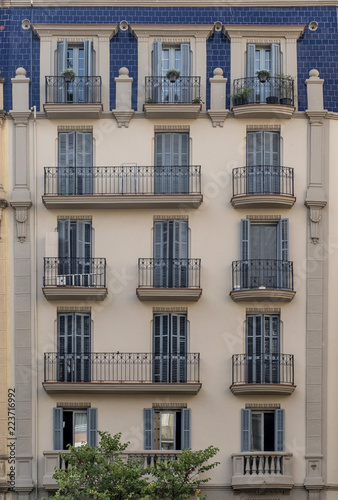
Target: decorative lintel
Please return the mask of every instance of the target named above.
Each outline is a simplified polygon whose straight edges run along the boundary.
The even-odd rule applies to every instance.
[[[26,224],[28,217],[28,210],[32,205],[31,201],[11,201],[11,206],[15,209],[15,213],[17,224],[17,235],[20,242],[23,243],[26,238]]]
[[[322,209],[326,206],[327,202],[326,200],[305,200],[305,205],[309,208],[310,226],[310,234],[312,241],[315,246],[319,241],[319,223],[321,220],[322,215],[321,213]]]

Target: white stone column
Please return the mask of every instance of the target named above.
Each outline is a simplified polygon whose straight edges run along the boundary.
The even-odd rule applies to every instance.
[[[129,122],[135,110],[131,109],[132,95],[132,88],[133,78],[129,76],[129,71],[127,67],[123,67],[119,69],[119,77],[115,77],[116,91],[116,108],[112,111],[117,121],[119,128],[123,126],[127,128],[129,126]]]
[[[207,111],[212,121],[213,127],[223,127],[224,121],[230,111],[225,109],[226,103],[226,90],[227,78],[223,77],[223,70],[220,68],[215,68],[213,72],[213,77],[209,79],[210,87],[210,109]]]

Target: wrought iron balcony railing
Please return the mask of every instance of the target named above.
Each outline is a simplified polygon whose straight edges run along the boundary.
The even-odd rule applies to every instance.
[[[44,353],[44,382],[81,382],[142,383],[200,383],[200,353],[174,354],[138,353],[74,353],[66,354],[54,352]]]
[[[166,76],[147,76],[145,79],[145,101],[147,104],[151,103],[174,104],[188,104],[195,103],[199,104],[202,102],[200,96],[200,77],[196,76],[179,76],[173,83]]]
[[[43,287],[56,287],[106,287],[106,258],[70,258],[44,257],[44,270]]]
[[[197,165],[183,166],[147,166],[124,165],[120,166],[98,167],[44,167],[44,195],[129,195],[160,194],[164,195],[179,194],[201,194],[201,166]]]
[[[289,167],[264,165],[258,165],[256,166],[251,166],[234,168],[232,172],[233,192],[233,196],[246,195],[266,194],[287,195],[294,196],[294,169]]]
[[[264,354],[258,355],[236,354],[232,356],[232,384],[294,384],[294,356],[290,354],[282,354]]]
[[[101,80],[101,76],[76,76],[70,81],[66,81],[63,76],[46,76],[46,103],[57,103],[61,104],[80,103],[84,104],[95,103],[101,103],[101,88],[102,84]]]
[[[232,286],[233,290],[248,289],[257,289],[261,288],[274,289],[284,289],[293,290],[293,262],[280,260],[266,259],[254,259],[252,260],[244,260],[234,261],[232,264]]]
[[[140,258],[138,261],[138,287],[163,288],[200,288],[200,277],[201,259],[166,259]]]
[[[294,106],[294,81],[292,78],[272,77],[264,83],[261,83],[257,77],[249,77],[245,78],[237,79],[233,81],[233,86],[232,105],[235,106],[247,104],[275,104],[290,105]]]

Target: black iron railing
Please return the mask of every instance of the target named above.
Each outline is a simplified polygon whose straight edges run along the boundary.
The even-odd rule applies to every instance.
[[[246,289],[257,289],[261,288],[274,289],[286,289],[293,290],[293,262],[280,260],[266,259],[254,259],[252,260],[244,260],[234,261],[232,264],[232,286],[233,290]]]
[[[101,103],[101,88],[102,84],[101,80],[101,76],[76,76],[70,81],[66,81],[63,76],[46,76],[46,103]]]
[[[138,287],[163,288],[200,288],[200,279],[201,259],[168,259],[140,258],[138,261]]]
[[[44,382],[107,382],[154,383],[200,383],[200,353],[179,354],[175,355],[150,353],[95,353],[65,354],[54,352],[44,353]]]
[[[70,258],[44,257],[44,272],[43,285],[46,287],[50,286],[69,287],[106,287],[106,258]]]
[[[294,169],[289,167],[279,166],[258,165],[256,166],[251,166],[235,168],[232,172],[233,192],[233,196],[243,195],[266,194],[287,195],[294,196]]]
[[[159,76],[147,76],[145,79],[145,103],[161,103],[165,104],[194,103],[200,104],[202,101],[200,97],[200,77],[196,76],[179,76],[175,81],[171,82],[167,77]]]
[[[232,356],[232,384],[268,384],[294,384],[294,356],[290,354],[282,354],[264,354],[258,355],[236,354]]]
[[[179,166],[146,166],[125,165],[121,166],[101,167],[44,167],[44,195],[113,195],[174,194],[201,194],[201,165]]]
[[[294,106],[294,81],[292,78],[272,77],[264,83],[261,83],[257,77],[248,77],[246,78],[237,79],[233,81],[232,105],[235,106],[247,104],[275,104],[290,105]]]

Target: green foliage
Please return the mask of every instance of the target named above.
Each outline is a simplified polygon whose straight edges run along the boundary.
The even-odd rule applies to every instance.
[[[220,462],[206,463],[220,450],[210,445],[206,450],[193,451],[189,449],[182,450],[182,454],[178,455],[176,460],[158,461],[155,467],[149,469],[149,473],[153,480],[149,483],[145,489],[144,500],[182,500],[190,498],[194,491],[198,500],[202,500],[206,497],[200,495],[199,490],[200,485],[209,481],[210,478],[201,478],[200,475],[212,469],[217,466]]]
[[[129,443],[120,443],[121,433],[111,436],[105,432],[99,432],[101,439],[99,446],[95,447],[86,444],[76,448],[69,446],[69,454],[62,454],[62,458],[69,464],[66,470],[55,470],[54,476],[60,487],[53,498],[60,500],[127,500],[140,498],[142,489],[146,486],[145,473],[142,462],[123,460],[120,455],[127,447]]]

